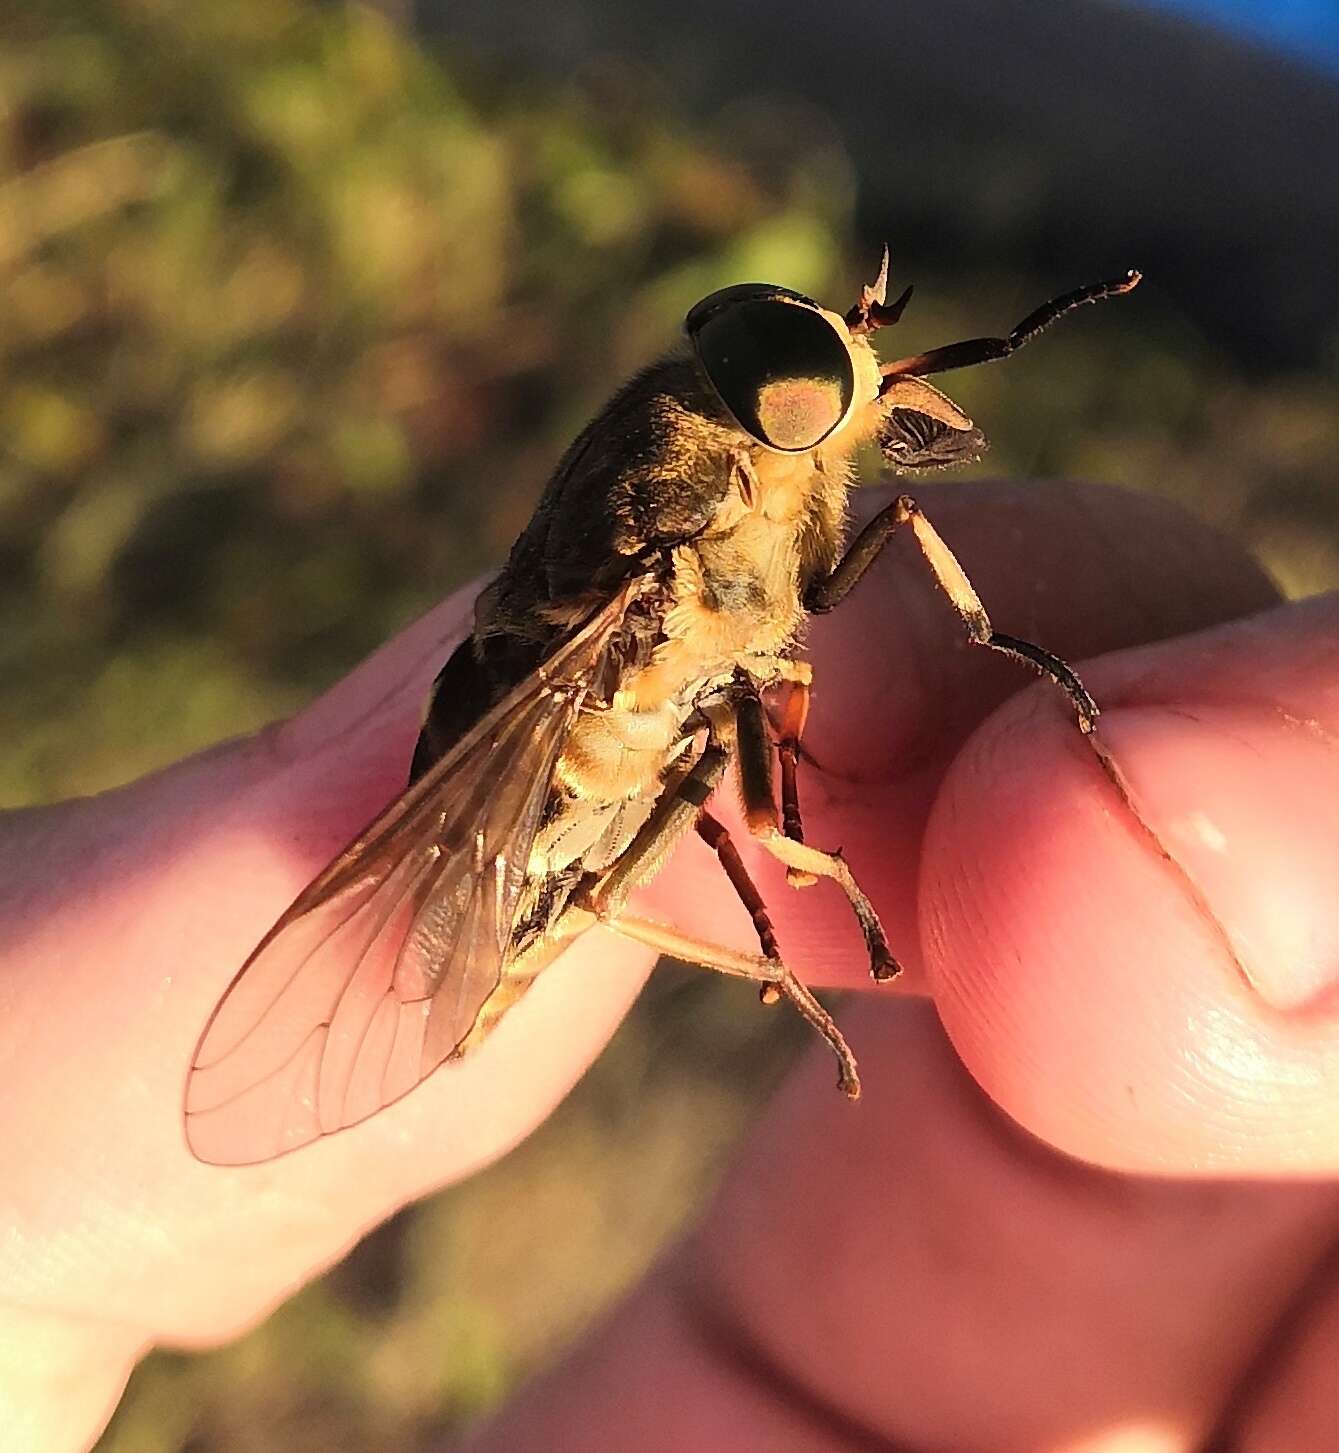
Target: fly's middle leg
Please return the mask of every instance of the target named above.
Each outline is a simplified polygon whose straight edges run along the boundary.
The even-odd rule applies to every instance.
[[[785,673],[778,678],[787,686],[778,719],[774,720],[775,748],[781,776],[780,829],[787,838],[802,844],[805,840],[798,790],[798,769],[803,731],[807,719],[813,670],[806,662],[782,662]],[[770,740],[767,719],[757,695],[745,695],[736,708],[741,773],[749,772],[751,779],[744,784],[745,805],[752,804],[749,828],[756,836],[767,831],[776,820],[775,796],[770,773]],[[818,882],[815,873],[788,866],[787,880],[791,887],[806,887]]]
[[[790,682],[778,725],[777,754],[781,769],[781,813],[782,829],[786,836],[797,842],[805,841],[799,801],[797,776],[801,741],[809,710],[811,683],[808,679]]]
[[[826,852],[788,835],[778,814],[772,777],[771,752],[761,702],[756,692],[742,694],[736,702],[737,734],[740,782],[749,830],[787,869],[790,881],[799,885],[816,878],[829,878],[838,884],[850,903],[866,943],[872,977],[879,982],[890,980],[901,972],[872,903],[860,887],[839,851]]]
[[[631,915],[600,920],[608,930],[678,960],[736,977],[743,977],[762,984],[765,1002],[785,997],[811,1026],[821,1034],[838,1060],[838,1087],[851,1099],[859,1098],[861,1089],[855,1057],[834,1020],[781,959],[743,953],[702,941],[661,924]]]

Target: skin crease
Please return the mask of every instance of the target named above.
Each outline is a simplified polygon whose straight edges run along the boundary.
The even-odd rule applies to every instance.
[[[817,682],[803,790],[812,840],[842,847],[882,911],[907,980],[837,1007],[867,1085],[859,1107],[841,1101],[821,1045],[777,1098],[701,1226],[565,1365],[478,1436],[477,1448],[659,1447],[1309,1450],[1331,1443],[1339,1386],[1323,1341],[1339,1315],[1326,1258],[1339,1230],[1339,1102],[1331,876],[1338,816],[1339,602],[1272,609],[1271,589],[1237,550],[1152,499],[1075,486],[955,484],[916,491],[1004,631],[1033,638],[1084,666],[1139,816],[1116,794],[1053,691],[964,640],[905,539],[810,640]],[[405,1202],[472,1172],[529,1133],[599,1051],[650,967],[645,951],[593,933],[555,965],[480,1051],[363,1126],[270,1165],[229,1172],[194,1162],[180,1133],[181,1086],[195,1038],[230,974],[297,889],[401,785],[423,695],[465,616],[464,595],[413,626],[291,722],[100,797],[0,819],[0,1134],[7,1149],[0,1245],[0,1425],[25,1449],[75,1449],[95,1436],[135,1358],[152,1342],[206,1345],[241,1331]],[[868,987],[847,907],[830,884],[790,893],[752,844],[742,844],[772,903],[784,952],[816,984]],[[637,907],[747,948],[747,926],[702,844],[688,841]],[[742,836],[737,808],[722,794],[721,815]]]

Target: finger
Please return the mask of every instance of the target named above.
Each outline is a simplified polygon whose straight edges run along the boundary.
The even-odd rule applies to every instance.
[[[1002,701],[1036,682],[1030,670],[968,642],[964,626],[936,586],[911,537],[898,534],[852,596],[834,612],[811,623],[808,653],[814,662],[813,707],[805,744],[817,762],[801,764],[801,798],[810,842],[840,849],[879,909],[910,986],[923,988],[916,902],[922,833],[943,773],[972,730]],[[1178,635],[1271,605],[1278,596],[1253,562],[1233,543],[1157,498],[1097,486],[989,483],[918,488],[917,499],[964,566],[997,627],[1073,659]],[[795,892],[762,850],[752,843],[726,792],[717,799],[777,922],[782,950],[805,979],[856,988],[869,985],[867,958],[851,913],[831,883]],[[689,840],[645,898],[650,910],[701,936],[749,947],[750,926],[704,844]],[[1037,698],[1062,735],[1074,718],[1060,692],[1046,687]],[[887,491],[868,491],[863,506],[869,514],[889,499]]]
[[[867,1100],[853,1110],[825,1096],[824,1066],[814,1063],[788,1087],[695,1243],[694,1282],[716,1290],[704,1310],[722,1331],[733,1326],[774,1369],[895,1446],[1012,1449],[1130,1447],[1198,1449],[1270,1330],[1285,1317],[1333,1234],[1339,1191],[1325,1185],[1200,1185],[1112,1176],[1051,1153],[996,1115],[958,1064],[926,1005],[865,1001],[852,1019],[866,1049]]]
[[[1327,1259],[1321,1263],[1308,1294],[1300,1299],[1296,1315],[1281,1327],[1268,1356],[1261,1359],[1241,1390],[1238,1407],[1230,1410],[1235,1442],[1222,1444],[1247,1453],[1318,1453],[1333,1447],[1335,1422],[1339,1419],[1339,1370],[1335,1367],[1334,1349],[1339,1338],[1339,1246],[1332,1242]]]
[[[0,1043],[8,1093],[0,1099],[0,1133],[10,1150],[3,1194],[22,1233],[4,1248],[3,1276],[10,1302],[49,1313],[116,1321],[144,1335],[184,1342],[215,1339],[251,1322],[405,1201],[470,1172],[505,1151],[544,1117],[607,1041],[650,967],[650,952],[592,935],[554,967],[481,1050],[365,1124],[270,1165],[228,1171],[192,1159],[182,1129],[182,1094],[191,1055],[209,1014],[240,963],[297,891],[402,785],[423,698],[466,613],[469,601],[457,599],[392,643],[293,722],[254,738],[225,745],[127,789],[5,823],[7,919],[19,932],[5,953]]]
[[[34,1228],[68,1223],[72,1204],[81,1208],[69,1242],[83,1251],[54,1281],[31,1243],[18,1265],[16,1290],[46,1301],[73,1296],[72,1310],[99,1315],[136,1283],[132,1310],[157,1332],[181,1338],[215,1335],[252,1317],[397,1205],[501,1152],[541,1117],[609,1036],[646,970],[647,954],[593,935],[551,970],[478,1055],[442,1071],[406,1101],[362,1126],[264,1171],[222,1173],[190,1162],[180,1133],[180,1086],[199,1030],[237,965],[298,889],[400,786],[428,684],[463,627],[467,602],[457,599],[397,639],[290,725],[203,756],[124,792],[42,816],[12,837],[29,933],[24,966],[10,980],[18,997],[6,1023],[29,1096],[7,1102],[15,1144],[23,1144]],[[1122,512],[1142,507],[1117,494],[1075,510],[1070,494],[965,494],[960,518],[934,508],[975,574],[998,587],[1010,626],[1018,579],[1040,579],[1060,599],[1068,568],[1083,589],[1105,568],[1105,581],[1122,580],[1121,600],[1139,600],[1139,562],[1123,556]],[[982,672],[974,689],[958,686],[964,706],[1019,679],[954,645],[958,629],[911,559],[901,573],[885,569],[839,613],[865,641],[891,629],[894,662],[904,669],[924,638],[924,658]],[[904,746],[912,763],[910,784],[894,776],[892,803],[853,821],[886,850],[890,878],[911,861],[945,730],[930,713],[929,693],[893,697],[919,706],[931,725],[918,745],[915,711],[893,719],[912,725],[861,761],[858,738],[830,756],[844,771],[900,771]],[[831,948],[848,924],[828,893],[788,903],[787,934],[825,901],[810,933],[794,935],[802,965],[854,977],[862,973],[855,955]],[[1219,599],[1228,553],[1198,537],[1184,555],[1197,563],[1167,613],[1174,624]],[[668,878],[672,916],[704,867],[709,934],[739,910],[716,895],[721,877],[698,844],[687,842]],[[1014,521],[1037,555],[1037,577],[1000,565],[998,518]],[[848,720],[836,687],[819,691],[816,741]],[[126,1188],[175,1228],[166,1243],[144,1216],[127,1212]],[[1157,617],[1118,618],[1117,638]],[[40,1126],[22,1118],[24,1103],[44,1105]],[[1259,578],[1245,573],[1237,597],[1260,591]],[[860,694],[865,678],[851,672],[842,689]],[[166,1274],[138,1285],[149,1264]],[[73,1201],[57,1187],[85,1187]],[[1052,540],[1072,543],[1054,559]]]
[[[686,1247],[553,1376],[532,1388],[479,1442],[479,1449],[633,1445],[645,1450],[729,1446],[832,1450],[862,1447],[1041,1449],[1155,1448],[1170,1453],[1199,1449],[1246,1382],[1271,1331],[1285,1324],[1334,1226],[1339,1192],[1319,1185],[1192,1185],[1112,1176],[1049,1152],[993,1111],[946,1044],[929,1005],[867,998],[850,1017],[867,1048],[865,1100],[854,1108],[831,1094],[826,1067],[815,1054],[775,1101],[717,1201]]]
[[[934,991],[946,1024],[967,1066],[1001,1105],[1037,1134],[1072,1153],[1115,1166],[1183,1172],[1331,1173],[1339,1166],[1339,817],[1339,599],[1328,597],[1099,662],[1087,674],[1104,707],[1100,733],[1127,786],[1119,792],[1086,747],[1037,695],[1014,701],[974,736],[949,773],[926,833],[921,909]]]

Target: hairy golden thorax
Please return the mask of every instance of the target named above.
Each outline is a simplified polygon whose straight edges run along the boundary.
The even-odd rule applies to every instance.
[[[755,442],[729,419],[704,389],[687,433],[702,433],[714,456],[731,460],[724,490],[701,531],[672,550],[668,606],[661,622],[661,638],[648,663],[626,675],[609,705],[583,708],[559,760],[554,783],[562,797],[533,846],[532,866],[538,873],[558,871],[581,854],[591,859],[593,816],[599,818],[604,838],[593,857],[615,859],[660,792],[666,767],[693,738],[688,723],[699,700],[743,671],[761,687],[780,680],[807,679],[808,668],[790,657],[805,618],[802,597],[809,581],[830,571],[841,550],[854,450],[875,428],[880,377],[874,352],[863,339],[852,339],[861,402],[841,429],[804,454],[779,453]],[[676,357],[662,366],[676,373],[691,363]]]

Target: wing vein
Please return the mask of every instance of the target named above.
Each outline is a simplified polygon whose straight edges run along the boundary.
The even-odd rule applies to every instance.
[[[193,1057],[185,1104],[188,1141],[199,1158],[221,1164],[244,1164],[270,1158],[361,1120],[398,1098],[460,1048],[505,975],[534,841],[564,743],[592,682],[605,679],[630,606],[655,583],[650,573],[633,578],[545,659],[537,671],[509,691],[304,889],[248,958],[209,1019]]]

